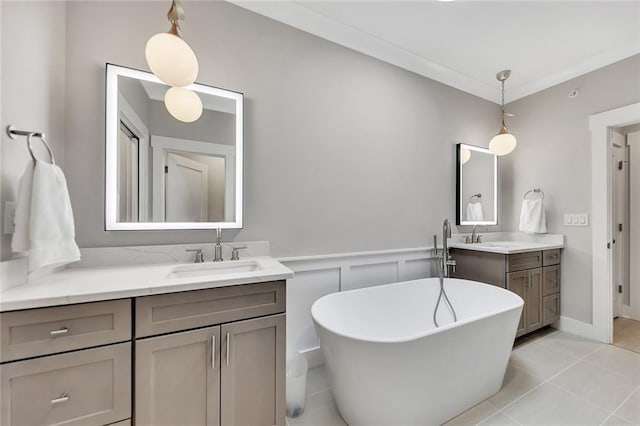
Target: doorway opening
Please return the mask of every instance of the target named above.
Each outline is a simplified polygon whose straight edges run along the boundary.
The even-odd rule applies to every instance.
[[[640,217],[640,123],[627,126],[612,128],[610,132],[611,164],[611,214],[612,256],[613,344],[620,347],[640,353],[640,264],[633,259],[640,259],[640,225],[637,220],[631,219]]]
[[[593,316],[591,328],[584,328],[584,334],[606,343],[614,343],[614,310],[619,308],[614,307],[615,293],[614,280],[615,262],[619,257],[614,258],[613,239],[618,236],[616,227],[619,223],[614,216],[614,179],[613,146],[612,142],[614,129],[623,129],[630,130],[632,126],[640,122],[640,102],[627,106],[589,116],[589,127],[591,131],[591,153],[592,183],[591,200],[592,232],[592,310]],[[628,229],[632,229],[634,219],[630,216]],[[638,261],[631,258],[628,263],[632,265]],[[635,293],[629,290],[630,297]]]

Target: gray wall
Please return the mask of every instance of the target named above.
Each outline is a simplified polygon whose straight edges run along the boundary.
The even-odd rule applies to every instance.
[[[200,82],[245,93],[245,228],[241,231],[225,231],[224,239],[271,240],[273,254],[277,256],[421,246],[429,243],[431,234],[440,232],[443,217],[454,218],[455,142],[486,145],[498,122],[498,106],[488,102],[223,2],[185,2],[184,36],[196,51],[200,62]],[[95,246],[214,241],[214,232],[103,232],[104,118],[104,62],[109,62],[146,70],[143,47],[151,33],[166,30],[166,2],[71,2],[67,4],[67,113],[66,170],[75,211],[79,246]]]
[[[592,321],[592,279],[591,227],[563,227],[563,214],[568,213],[590,213],[591,201],[591,150],[588,117],[593,114],[623,106],[640,101],[640,54],[595,71],[509,104],[507,110],[517,115],[506,123],[519,141],[515,151],[501,161],[502,171],[501,175],[502,217],[504,229],[517,229],[522,196],[529,188],[540,187],[544,190],[548,232],[565,234],[567,240],[562,261],[562,307],[563,315],[588,323]],[[574,88],[580,88],[579,97],[568,99],[568,92]]]
[[[64,167],[65,124],[65,4],[60,2],[2,2],[1,29],[1,83],[2,88],[0,126],[0,152],[1,162],[0,195],[0,224],[4,223],[4,201],[16,201],[18,181],[30,159],[25,138],[10,140],[3,129],[11,123],[19,129],[40,131],[45,133],[52,148],[58,164]],[[0,232],[0,260],[11,259],[10,236]],[[39,158],[48,159],[46,151],[38,141],[34,140],[34,147]]]

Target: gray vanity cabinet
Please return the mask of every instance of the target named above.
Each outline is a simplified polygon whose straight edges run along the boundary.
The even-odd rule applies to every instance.
[[[136,323],[137,337],[135,347],[135,425],[252,426],[285,426],[285,365],[286,361],[285,330],[285,281],[269,282],[136,298]]]
[[[135,378],[136,388],[135,393],[136,425],[171,426],[183,424],[188,425],[219,426],[220,419],[220,325],[201,329],[171,334],[137,341],[136,346]]]
[[[451,254],[457,264],[453,277],[479,281],[505,288],[521,296],[525,303],[518,327],[516,336],[521,336],[557,321],[560,317],[560,249],[527,252],[507,255],[480,251],[455,248],[451,250]]]

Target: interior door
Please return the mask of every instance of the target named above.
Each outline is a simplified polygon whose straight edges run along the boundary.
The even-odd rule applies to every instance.
[[[117,200],[118,221],[127,222],[138,222],[138,216],[139,162],[138,164],[139,146],[139,140],[128,127],[121,123],[118,136],[118,160],[117,165],[118,169],[117,176],[119,177],[117,189],[118,189]]]
[[[627,275],[625,272],[625,230],[623,225],[625,221],[624,217],[626,190],[625,184],[624,163],[626,159],[626,141],[624,136],[614,131],[612,134],[612,162],[611,166],[613,183],[612,194],[612,230],[613,280],[612,286],[613,302],[613,318],[622,315],[623,290],[626,287],[624,281]]]
[[[165,216],[167,222],[208,222],[208,165],[175,153],[168,153],[165,171],[165,185],[166,189],[165,200]]]

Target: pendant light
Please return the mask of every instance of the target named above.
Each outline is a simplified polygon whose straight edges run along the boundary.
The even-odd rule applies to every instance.
[[[202,114],[203,110],[203,105],[201,99],[194,91],[181,87],[173,87],[168,89],[164,97],[165,106],[169,113],[175,118],[180,121],[188,123],[198,120]]]
[[[502,88],[502,124],[498,134],[492,138],[489,144],[489,150],[493,155],[502,156],[511,153],[515,148],[517,143],[516,139],[509,131],[504,121],[505,116],[504,101],[504,82],[510,77],[511,70],[503,70],[496,74],[496,79],[501,82]]]
[[[149,39],[146,45],[145,52],[146,59],[150,69],[158,78],[168,85],[172,86],[183,87],[191,84],[196,80],[198,73],[198,62],[195,54],[188,44],[180,37],[178,32],[180,20],[184,19],[184,14],[183,9],[177,0],[174,0],[170,9],[167,14],[168,19],[171,24],[170,30],[166,33],[160,33],[153,36]]]

